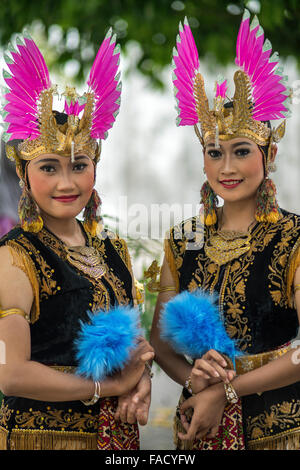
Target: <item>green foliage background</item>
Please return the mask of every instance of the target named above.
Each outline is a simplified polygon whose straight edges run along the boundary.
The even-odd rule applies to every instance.
[[[278,50],[283,58],[292,54],[300,65],[300,30],[299,25],[300,15],[299,0],[262,0],[258,1],[228,0],[109,0],[45,0],[41,1],[31,0],[1,0],[0,11],[0,46],[5,47],[15,34],[27,27],[34,33],[34,25],[38,23],[41,37],[33,39],[43,39],[47,55],[47,63],[50,69],[60,69],[70,60],[76,60],[79,65],[76,80],[81,81],[94,60],[95,54],[109,27],[112,26],[125,55],[127,51],[126,45],[131,41],[139,42],[141,50],[139,61],[133,65],[150,78],[148,82],[154,86],[163,87],[159,74],[165,66],[170,64],[179,22],[187,16],[195,38],[200,57],[205,57],[222,64],[233,63],[235,55],[235,44],[242,13],[245,6],[254,14],[259,9],[259,19],[264,28],[265,36],[271,39],[273,50]],[[161,253],[161,247],[150,241],[148,243],[128,240],[132,255],[137,258],[142,254],[150,254],[158,260]],[[143,325],[148,338],[157,295],[149,293],[146,289],[145,310],[142,316]],[[60,39],[54,44],[47,44],[54,27],[61,32]],[[73,31],[79,39],[71,44],[68,40]],[[43,49],[43,45],[38,41],[39,46]]]
[[[137,66],[141,72],[148,75],[152,84],[162,86],[159,76],[161,69],[170,62],[179,23],[187,16],[194,34],[200,57],[208,54],[223,65],[234,60],[236,38],[242,12],[245,6],[254,12],[259,11],[259,19],[264,28],[266,36],[271,40],[274,50],[279,50],[282,58],[292,54],[300,63],[300,32],[299,23],[300,15],[299,0],[188,0],[183,1],[173,0],[48,0],[41,1],[15,0],[1,0],[0,17],[0,45],[5,46],[13,34],[21,31],[26,25],[30,26],[35,20],[41,20],[46,37],[53,24],[62,27],[62,38],[54,48],[53,63],[62,65],[71,59],[78,60],[80,65],[77,78],[82,79],[85,75],[85,65],[90,66],[95,56],[85,53],[87,46],[92,45],[97,50],[108,28],[112,26],[124,51],[128,42],[134,40],[141,45],[141,54]],[[75,48],[68,46],[68,35],[74,30],[79,33],[79,40]]]

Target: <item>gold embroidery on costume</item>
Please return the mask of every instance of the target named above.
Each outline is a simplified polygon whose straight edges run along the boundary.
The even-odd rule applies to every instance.
[[[251,237],[250,233],[242,233],[226,231],[218,231],[212,233],[205,246],[205,252],[208,257],[215,263],[219,265],[223,265],[232,260],[238,258],[245,253],[250,250],[250,243]]]
[[[88,247],[69,247],[49,232],[43,229],[37,235],[47,247],[48,246],[56,252],[58,256],[67,261],[86,277],[87,277],[94,286],[93,293],[93,303],[90,310],[94,311],[100,308],[104,310],[108,310],[110,306],[110,298],[108,290],[100,279],[105,279],[109,284],[113,291],[120,305],[125,305],[128,303],[127,294],[123,284],[107,265],[106,262],[107,255],[106,254],[104,241],[97,237],[92,237],[89,231],[84,231],[87,237]],[[113,245],[124,261],[129,262],[129,255],[124,241],[117,238],[109,231],[109,239],[114,242]]]
[[[290,246],[293,240],[299,234],[299,227],[294,222],[291,215],[287,217],[284,217],[279,224],[282,231],[282,238],[275,246],[271,263],[269,267],[270,291],[274,303],[282,306],[286,306],[291,303],[291,288],[296,268],[300,263],[300,259],[298,264],[297,257],[294,259],[294,254],[300,245],[300,239],[298,239],[291,253],[290,252]]]
[[[110,240],[112,244],[123,261],[129,270],[132,271],[130,258],[128,250],[127,245],[124,240],[117,237],[111,232],[109,232]]]
[[[21,235],[20,236],[17,241],[26,248],[29,255],[33,255],[39,267],[38,274],[40,274],[39,278],[40,280],[40,295],[41,299],[46,299],[50,296],[54,295],[60,290],[60,286],[57,286],[57,280],[53,279],[54,275],[54,271],[47,263],[41,254],[40,251],[35,248],[25,236]]]
[[[10,419],[12,414],[13,414],[14,410],[9,408],[8,405],[4,405],[3,401],[0,410],[0,426],[4,426],[5,427]]]
[[[297,428],[293,428],[293,432],[300,431],[300,400],[289,402],[285,401],[271,406],[269,414],[267,411],[253,418],[249,417],[247,420],[247,431],[250,442],[263,438],[263,439],[272,438],[273,427],[275,426],[280,429],[282,433],[289,432],[289,425],[299,424]]]
[[[94,430],[97,426],[98,416],[87,413],[72,412],[72,410],[49,410],[45,412],[39,410],[35,411],[30,409],[29,411],[23,412],[15,416],[16,427],[23,429],[28,429],[33,428],[42,430],[45,426],[48,428],[57,428],[61,430],[84,431]]]
[[[33,292],[34,299],[33,304],[31,309],[30,320],[33,324],[39,318],[40,312],[39,287],[40,279],[35,266],[33,262],[28,254],[24,248],[17,243],[13,241],[8,241],[7,243],[12,259],[12,264],[22,270],[28,278],[32,288]]]
[[[289,258],[289,260],[287,264],[287,277],[286,281],[287,293],[287,300],[288,298],[289,306],[292,307],[293,305],[294,297],[292,294],[294,279],[296,270],[300,267],[300,238],[299,238],[294,246]]]

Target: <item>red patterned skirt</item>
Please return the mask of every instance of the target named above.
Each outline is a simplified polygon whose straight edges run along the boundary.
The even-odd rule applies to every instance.
[[[115,422],[114,415],[117,408],[118,399],[113,397],[114,398],[104,398],[100,400],[100,410],[98,431],[97,440],[97,446],[98,450],[139,450],[139,432],[137,423],[133,424],[123,423],[121,421]]]
[[[196,439],[193,441],[181,441],[178,437],[178,431],[185,433],[185,431],[181,423],[179,414],[177,413],[175,417],[174,428],[174,436],[175,444],[179,450],[245,450],[245,443],[243,431],[241,400],[239,400],[237,404],[231,404],[226,406],[224,410],[222,421],[219,427],[218,432],[215,438],[210,438]],[[186,398],[182,393],[179,403],[179,407]]]

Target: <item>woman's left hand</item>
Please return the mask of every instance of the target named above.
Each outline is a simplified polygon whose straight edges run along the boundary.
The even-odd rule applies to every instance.
[[[194,438],[200,439],[206,436],[211,438],[216,436],[219,426],[221,422],[225,406],[227,402],[224,389],[223,384],[217,384],[209,387],[183,402],[180,408],[181,421],[186,433],[186,434],[178,432],[178,437],[183,441],[187,441],[194,440]],[[191,408],[193,409],[193,415],[190,423],[186,420],[185,411]]]
[[[146,371],[142,376],[140,380],[134,389],[125,395],[119,396],[118,401],[118,405],[117,409],[115,413],[115,419],[121,421],[125,423],[133,424],[137,421],[141,425],[147,424],[148,418],[151,399],[151,380],[148,373]]]

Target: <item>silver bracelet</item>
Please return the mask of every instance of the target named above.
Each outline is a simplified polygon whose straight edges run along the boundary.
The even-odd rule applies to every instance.
[[[145,364],[147,370],[151,379],[153,378],[154,374],[152,371],[150,364],[149,365],[148,360]]]
[[[83,404],[87,406],[94,405],[99,399],[101,395],[101,383],[97,381],[93,384],[95,384],[95,388],[94,395],[90,400],[81,400]]]

